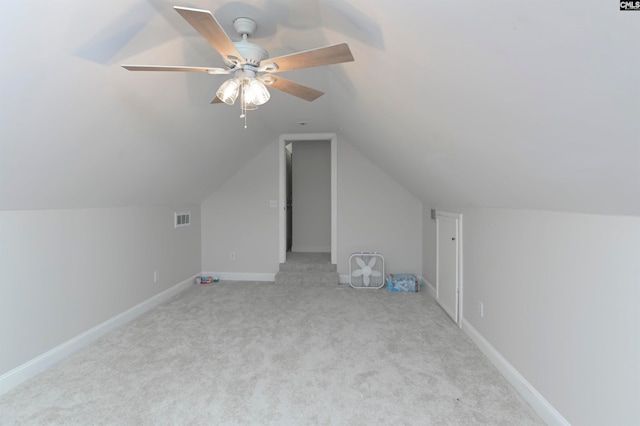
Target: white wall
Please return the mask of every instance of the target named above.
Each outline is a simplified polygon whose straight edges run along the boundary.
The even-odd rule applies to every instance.
[[[353,148],[345,141],[338,138],[338,225],[338,272],[343,275],[348,274],[348,258],[354,251],[378,251],[384,255],[390,272],[407,272],[419,275],[421,271],[422,235],[422,205],[417,199]],[[278,142],[274,141],[258,156],[252,160],[202,203],[202,267],[205,272],[274,273],[278,271],[278,210],[269,208],[269,200],[278,200],[279,180]],[[229,251],[236,252],[236,261],[229,261]]]
[[[422,274],[422,205],[419,200],[363,156],[349,144],[339,138],[338,146],[338,272],[343,275],[349,273],[348,259],[352,252],[373,251],[381,253],[385,258],[385,272]]]
[[[640,218],[478,208],[464,209],[464,318],[569,422],[577,425],[640,424]],[[484,302],[484,318],[480,317],[475,307],[478,301]]]
[[[0,362],[0,376],[39,355],[184,280],[199,273],[200,229],[199,205],[182,205],[178,206],[61,210],[18,211],[0,211]],[[189,209],[192,213],[192,226],[177,229],[173,228],[173,212]],[[160,271],[159,283],[154,283],[153,272]]]
[[[293,143],[292,167],[293,227],[293,242],[292,251],[303,252],[331,252],[331,158],[330,141],[300,141]]]
[[[231,272],[240,273],[275,273],[278,269],[278,208],[271,208],[269,204],[270,200],[278,200],[278,143],[274,140],[260,154],[248,162],[214,193],[205,199],[202,205],[202,271],[225,273]],[[235,252],[236,260],[230,260],[230,252]]]

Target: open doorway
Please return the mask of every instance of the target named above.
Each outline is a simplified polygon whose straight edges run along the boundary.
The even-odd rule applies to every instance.
[[[294,141],[286,145],[287,167],[287,178],[286,185],[287,199],[286,203],[287,213],[286,217],[287,225],[287,252],[306,253],[331,253],[331,160],[330,141],[325,140],[317,141]]]
[[[286,213],[286,252],[291,252],[293,244],[293,187],[293,141],[285,146],[286,164],[286,207],[285,205]]]
[[[337,140],[335,134],[289,134],[280,136],[279,151],[280,174],[279,213],[279,262],[285,263],[287,251],[331,252],[331,263],[337,264],[337,231],[336,227],[337,215]],[[296,146],[300,146],[298,160],[298,168],[307,173],[314,168],[323,168],[313,161],[315,155],[329,155],[329,189],[323,184],[326,193],[317,200],[313,193],[321,194],[323,190],[318,188],[317,177],[302,175],[296,180]],[[300,201],[296,203],[296,191]],[[326,199],[330,200],[328,207]]]

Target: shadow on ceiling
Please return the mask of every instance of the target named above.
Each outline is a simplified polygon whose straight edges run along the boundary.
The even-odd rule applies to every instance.
[[[359,10],[342,0],[335,0],[327,4],[324,8],[326,15],[324,22],[326,26],[340,33],[357,40],[374,48],[384,51],[384,39],[379,25],[371,18],[367,16]]]
[[[229,2],[212,11],[232,40],[236,36],[232,20],[240,16],[250,17],[259,23],[254,39],[273,37],[280,27],[295,29],[312,29],[324,26],[380,50],[384,50],[384,41],[381,29],[375,21],[343,0],[335,0],[331,2],[320,2],[316,0],[267,0],[263,9],[243,2]],[[172,26],[177,33],[187,37],[198,36],[188,25],[184,25],[167,0],[146,0],[137,3],[73,52],[74,56],[93,62],[106,65],[114,63],[116,55],[138,35],[143,28],[159,15]],[[152,41],[154,46],[164,43],[175,37],[175,33],[167,31],[165,35]],[[140,53],[148,48],[141,43],[132,54]]]
[[[157,16],[157,10],[144,3],[138,3],[129,9],[96,35],[86,42],[73,52],[74,56],[93,62],[106,65],[111,63],[116,54],[134,38],[153,18]]]

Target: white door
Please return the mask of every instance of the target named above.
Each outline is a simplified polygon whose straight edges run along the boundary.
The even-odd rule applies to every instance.
[[[437,234],[437,257],[436,300],[452,319],[457,324],[459,320],[459,291],[460,225],[460,216],[456,214],[452,214],[441,212],[437,212],[436,216]]]

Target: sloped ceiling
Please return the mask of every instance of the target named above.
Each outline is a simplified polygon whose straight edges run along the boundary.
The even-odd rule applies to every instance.
[[[0,20],[0,99],[0,209],[68,208],[199,202],[282,133],[335,132],[431,206],[474,206],[540,209],[640,216],[640,50],[640,13],[620,12],[617,3],[598,0],[515,2],[511,1],[317,0],[208,1],[120,0],[105,2],[31,0],[4,4]],[[204,66],[223,66],[220,56],[172,9],[174,4],[211,10],[234,39],[233,17],[252,16],[260,26],[253,39],[273,56],[344,41],[349,43],[356,62],[286,73],[282,76],[327,93],[312,104],[273,90],[271,101],[249,115],[246,130],[236,107],[209,104],[224,77],[203,74],[133,73],[121,69],[120,63]]]

